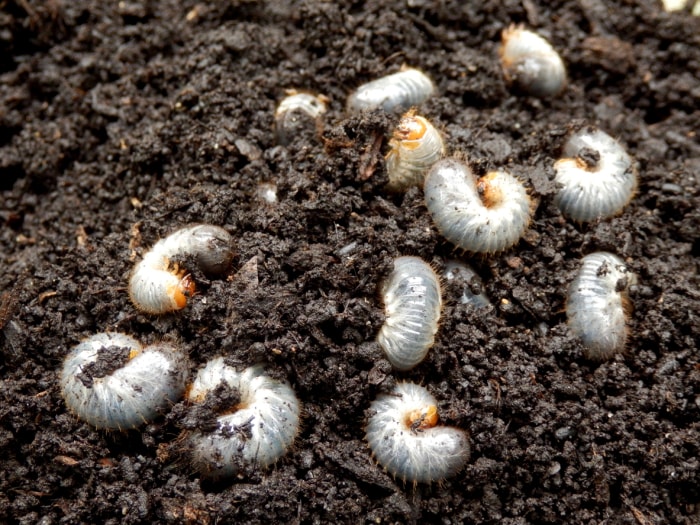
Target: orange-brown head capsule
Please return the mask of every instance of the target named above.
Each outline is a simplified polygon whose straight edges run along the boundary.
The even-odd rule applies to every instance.
[[[179,309],[183,308],[186,306],[188,299],[194,295],[196,288],[195,284],[190,275],[188,274],[180,279],[176,286],[169,288],[168,293],[171,297]]]
[[[427,132],[430,125],[428,121],[424,118],[413,114],[407,114],[401,121],[394,133],[394,140],[410,141],[410,145],[406,146],[415,149],[419,144],[415,141],[418,141],[424,137]]]
[[[409,413],[407,417],[407,426],[413,430],[416,431],[434,427],[438,421],[438,415],[437,406],[433,405],[429,405],[423,407],[417,408]]]
[[[499,177],[499,172],[490,172],[477,181],[477,189],[481,197],[483,203],[486,208],[492,208],[499,205],[503,200],[503,192],[498,182],[494,183]]]

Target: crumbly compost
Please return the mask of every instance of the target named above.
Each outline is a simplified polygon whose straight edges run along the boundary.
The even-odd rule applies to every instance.
[[[0,18],[0,523],[529,523],[692,524],[700,521],[700,339],[698,270],[700,211],[700,20],[687,13],[665,13],[655,1],[491,0],[480,2],[409,0],[353,2],[145,0],[123,1],[6,0]],[[174,339],[188,352],[195,368],[221,353],[242,366],[262,362],[270,375],[290,382],[304,407],[303,428],[292,451],[271,469],[224,481],[204,482],[184,458],[182,441],[196,421],[182,402],[154,423],[127,433],[96,431],[68,413],[56,382],[63,358],[79,340],[105,330],[126,332],[145,344]],[[497,255],[473,257],[456,251],[433,227],[419,187],[402,194],[387,193],[384,156],[399,116],[372,112],[348,116],[344,103],[355,87],[400,69],[404,64],[419,68],[435,81],[438,93],[419,108],[444,134],[449,151],[466,157],[477,175],[503,167],[524,181],[537,206],[530,229],[515,247]],[[436,397],[443,424],[464,428],[470,435],[471,459],[460,474],[440,484],[405,486],[376,465],[363,438],[370,402],[401,379],[421,383]],[[408,373],[394,372],[374,340],[384,318],[378,291],[396,256],[418,255],[442,272],[448,259],[460,258],[475,268],[494,307],[478,310],[459,301],[462,290],[448,285],[437,340],[425,361]],[[159,239],[181,226],[195,222],[221,225],[236,239],[233,269],[225,280],[195,275],[198,293],[184,311],[156,317],[137,312],[125,289],[132,266]],[[583,226],[565,220],[554,205],[553,165],[569,132],[593,124],[620,140],[639,166],[640,190],[620,216]],[[588,362],[566,328],[565,295],[585,253],[616,252],[639,278],[630,293],[634,308],[626,352],[602,364]],[[501,30],[518,22],[546,36],[568,65],[569,85],[561,95],[548,101],[510,93],[497,60]],[[329,101],[322,128],[303,129],[286,147],[275,142],[274,110],[289,88],[326,95]]]

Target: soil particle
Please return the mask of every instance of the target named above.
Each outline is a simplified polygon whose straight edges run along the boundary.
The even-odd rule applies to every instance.
[[[663,12],[655,1],[370,1],[357,3],[140,1],[126,2],[7,0],[0,15],[0,443],[0,521],[11,523],[547,523],[692,524],[700,522],[700,297],[698,271],[700,216],[700,18]],[[63,358],[78,341],[101,331],[122,331],[147,344],[166,339],[178,341],[197,369],[218,354],[243,367],[262,361],[269,375],[290,382],[304,406],[303,428],[292,450],[272,468],[218,481],[202,480],[188,461],[182,443],[193,427],[212,419],[181,402],[156,422],[126,433],[96,431],[68,413],[56,382]],[[474,257],[455,251],[432,226],[419,187],[402,194],[387,193],[384,154],[399,116],[374,113],[346,115],[345,98],[359,85],[399,70],[405,63],[433,77],[439,93],[418,108],[444,135],[450,152],[465,157],[478,175],[503,167],[523,180],[537,206],[530,229],[516,247],[502,254]],[[393,479],[375,463],[363,437],[370,401],[402,379],[422,383],[437,397],[442,423],[468,430],[473,454],[464,472],[439,484],[413,486]],[[398,255],[420,255],[441,273],[451,258],[472,265],[492,306],[480,310],[460,302],[462,287],[446,285],[438,340],[424,362],[406,374],[393,371],[374,339],[385,318],[378,290]],[[129,273],[144,250],[179,227],[193,223],[221,224],[235,239],[233,268],[223,279],[198,278],[198,292],[184,311],[157,317],[137,312],[126,291]],[[619,140],[638,163],[640,191],[619,217],[579,226],[564,219],[554,205],[553,166],[569,133],[595,124]],[[602,364],[590,363],[566,328],[565,294],[585,254],[601,249],[620,255],[639,279],[629,292],[634,306],[627,351]],[[569,85],[560,97],[545,101],[509,92],[496,56],[502,28],[522,22],[548,39],[568,65]],[[274,110],[289,88],[318,93],[330,100],[321,128],[304,129],[285,146],[275,143]],[[274,185],[277,201],[261,198],[261,183]]]

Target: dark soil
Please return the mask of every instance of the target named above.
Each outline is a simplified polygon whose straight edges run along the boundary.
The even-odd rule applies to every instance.
[[[655,1],[367,1],[342,6],[323,2],[258,2],[5,0],[0,15],[0,400],[0,523],[557,523],[696,524],[700,522],[700,297],[698,273],[700,211],[700,20],[687,13],[666,14]],[[145,342],[176,340],[190,355],[193,370],[221,352],[246,365],[262,361],[271,374],[289,380],[304,404],[304,427],[293,450],[271,470],[217,483],[202,481],[185,459],[179,439],[187,429],[187,407],[180,403],[164,418],[129,433],[95,431],[67,412],[56,382],[62,359],[79,340],[104,330],[121,330]],[[432,226],[418,188],[396,196],[384,191],[386,141],[398,117],[379,114],[347,116],[345,98],[357,85],[398,70],[403,63],[424,69],[436,82],[440,93],[419,109],[445,132],[451,152],[464,152],[477,172],[504,166],[524,180],[538,204],[531,230],[515,248],[490,258],[456,253]],[[438,397],[443,422],[469,430],[473,456],[464,472],[443,483],[413,488],[391,478],[371,458],[362,432],[370,401],[400,378],[423,383]],[[397,255],[419,255],[441,269],[450,257],[473,263],[495,308],[481,312],[457,302],[462,290],[447,284],[439,339],[425,361],[410,373],[394,373],[374,340],[384,317],[378,289]],[[597,125],[620,139],[639,163],[640,192],[620,217],[581,227],[564,220],[553,204],[552,165],[569,130],[585,124]],[[125,289],[132,265],[157,239],[193,221],[222,225],[236,238],[234,267],[228,279],[197,278],[200,292],[184,311],[158,317],[136,312]],[[600,365],[583,360],[580,344],[568,335],[564,310],[566,290],[584,255],[598,249],[618,253],[637,275],[628,352]],[[500,31],[511,23],[524,23],[548,37],[569,65],[570,85],[561,96],[548,102],[509,93],[496,58]],[[275,143],[272,113],[288,87],[323,93],[331,99],[322,135],[311,129],[283,148]],[[261,181],[277,184],[279,202],[270,206],[256,196]]]

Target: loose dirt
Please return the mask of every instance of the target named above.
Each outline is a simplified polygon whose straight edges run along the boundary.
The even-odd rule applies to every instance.
[[[0,16],[0,520],[9,523],[524,523],[696,524],[700,522],[700,297],[698,273],[700,211],[700,20],[687,13],[665,14],[655,1],[484,1],[253,2],[7,0]],[[262,362],[272,375],[289,380],[304,405],[304,425],[292,451],[272,469],[217,483],[200,480],[181,451],[189,420],[184,402],[138,431],[108,433],[92,429],[68,413],[56,382],[63,357],[79,340],[104,330],[124,331],[144,342],[175,340],[190,356],[193,372],[210,358],[224,353],[243,365]],[[538,205],[530,231],[513,250],[485,258],[455,252],[433,227],[418,188],[401,195],[387,194],[383,155],[398,116],[375,113],[349,117],[343,108],[348,94],[360,84],[400,69],[404,63],[422,69],[435,80],[440,93],[418,109],[445,133],[450,152],[464,154],[479,175],[502,166],[523,179]],[[473,453],[465,471],[441,484],[414,487],[391,478],[371,459],[363,431],[370,402],[400,379],[422,383],[438,398],[442,422],[468,430]],[[419,255],[441,271],[452,257],[470,262],[480,275],[494,308],[479,311],[458,302],[462,289],[445,282],[442,322],[435,345],[422,365],[407,373],[394,373],[374,340],[384,318],[378,288],[398,255]],[[199,292],[184,311],[159,317],[136,312],[125,288],[134,262],[161,237],[193,221],[223,225],[235,238],[235,263],[227,279],[197,279]],[[553,165],[569,131],[585,124],[597,125],[620,140],[639,164],[640,191],[620,216],[582,227],[565,220],[553,204]],[[616,252],[638,276],[627,352],[603,364],[587,362],[566,328],[565,296],[583,255],[599,249]],[[496,58],[501,29],[522,22],[548,38],[567,63],[571,83],[560,97],[546,101],[510,93]],[[274,109],[290,87],[326,95],[330,101],[322,130],[306,129],[286,147],[275,143]],[[276,184],[278,202],[270,204],[259,196],[260,183]]]

